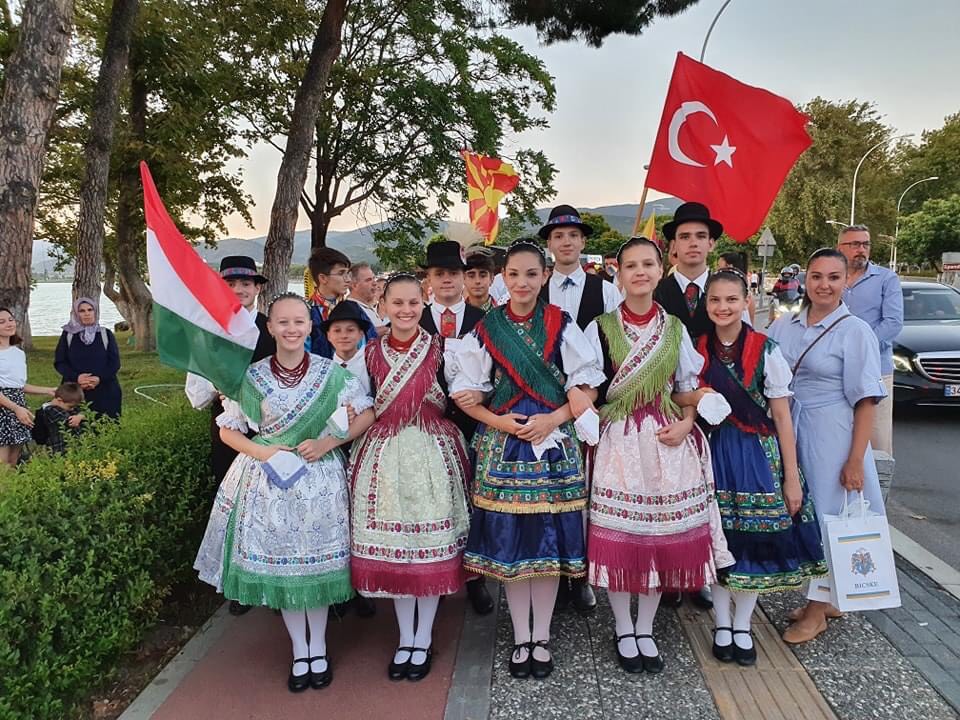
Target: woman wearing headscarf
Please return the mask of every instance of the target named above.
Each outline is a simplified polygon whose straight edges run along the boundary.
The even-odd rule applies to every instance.
[[[79,383],[91,408],[96,413],[117,419],[121,412],[122,393],[117,377],[120,367],[119,350],[114,334],[99,324],[99,308],[97,302],[83,296],[75,301],[69,322],[65,325],[55,352],[54,366],[64,382],[75,382]]]

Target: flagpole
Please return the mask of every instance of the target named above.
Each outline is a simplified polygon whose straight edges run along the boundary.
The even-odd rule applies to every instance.
[[[648,191],[649,188],[645,185],[642,192],[635,220],[633,232],[633,236],[637,236],[639,234],[642,223],[642,217],[646,202]]]
[[[705,55],[706,48],[713,29],[721,15],[729,4],[730,4],[731,0],[726,0],[718,11],[710,25],[704,40],[700,55],[699,62],[703,63]]]

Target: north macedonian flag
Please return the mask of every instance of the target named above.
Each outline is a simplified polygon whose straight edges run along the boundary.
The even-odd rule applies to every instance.
[[[516,188],[520,178],[511,165],[498,159],[469,152],[465,150],[460,152],[466,165],[469,211],[471,224],[484,236],[486,245],[492,245],[496,238],[499,223],[498,206],[502,198]]]
[[[146,163],[140,162],[147,233],[147,258],[159,357],[162,363],[203,376],[228,397],[235,399],[257,343],[259,332],[253,316],[243,308],[223,279],[205,263],[175,226],[160,198]]]

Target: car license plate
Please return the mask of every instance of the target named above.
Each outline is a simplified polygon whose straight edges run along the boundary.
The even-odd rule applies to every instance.
[[[960,385],[946,385],[944,390],[945,392],[945,397],[960,397]]]

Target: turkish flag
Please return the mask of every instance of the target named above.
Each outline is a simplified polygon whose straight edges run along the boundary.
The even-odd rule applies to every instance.
[[[808,117],[795,109],[790,101],[762,89],[746,85],[725,74],[678,53],[646,181],[648,187],[691,201],[702,202],[724,226],[725,232],[739,242],[744,242],[759,229],[788,173],[800,155],[812,142],[805,128]]]

